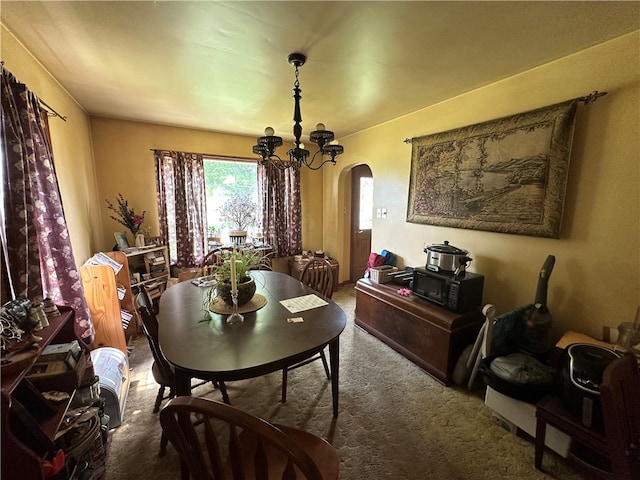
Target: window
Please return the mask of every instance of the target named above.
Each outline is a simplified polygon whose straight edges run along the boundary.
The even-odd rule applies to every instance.
[[[373,203],[373,177],[360,177],[360,186],[359,217],[359,223],[358,230],[370,230],[372,227]]]
[[[236,159],[223,159],[204,156],[204,165],[208,237],[220,237],[221,243],[231,243],[227,232],[234,229],[231,225],[223,225],[219,210],[226,200],[233,195],[248,197],[258,205],[257,166],[257,162],[252,160]],[[256,214],[257,224],[248,228],[248,238],[260,236],[261,232],[260,226],[261,220],[261,214],[256,206]]]

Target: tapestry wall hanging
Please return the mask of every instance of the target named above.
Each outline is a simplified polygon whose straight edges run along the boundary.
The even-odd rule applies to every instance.
[[[577,99],[547,107],[449,131],[411,139],[412,155],[407,218],[408,222],[505,233],[555,238],[559,237],[568,172]]]

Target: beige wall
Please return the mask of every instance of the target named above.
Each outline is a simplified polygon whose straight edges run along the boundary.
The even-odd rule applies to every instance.
[[[101,239],[102,224],[98,207],[98,198],[92,154],[88,115],[42,66],[15,38],[2,24],[1,29],[1,57],[6,68],[40,98],[62,115],[68,117],[66,122],[58,118],[49,118],[54,161],[70,237],[76,261],[79,267],[92,254]]]
[[[153,149],[159,149],[253,158],[252,147],[255,143],[256,138],[235,135],[97,117],[91,117],[91,125],[103,232],[100,244],[101,249],[111,249],[114,244],[113,232],[123,230],[121,226],[109,217],[106,198],[114,202],[118,193],[122,194],[136,212],[146,210],[145,225],[150,225],[153,236],[158,234],[158,215],[156,199]],[[322,221],[322,185],[320,173],[303,171],[301,181],[302,185],[303,233],[303,249],[310,249],[315,245],[321,249]],[[280,149],[283,155],[290,146],[285,144]]]
[[[454,245],[469,250],[473,259],[471,270],[485,275],[484,301],[496,305],[499,314],[533,301],[540,269],[548,254],[556,255],[556,264],[550,280],[549,302],[556,332],[572,329],[600,337],[603,324],[616,327],[622,321],[632,321],[640,301],[639,165],[640,99],[640,31],[631,34],[444,102],[343,139],[346,153],[340,158],[339,170],[326,169],[324,198],[325,218],[325,249],[336,252],[341,265],[348,265],[348,223],[342,207],[346,199],[348,169],[359,163],[369,164],[374,176],[374,207],[388,209],[388,219],[374,219],[372,247],[375,252],[385,248],[398,254],[401,265],[419,266],[425,263],[424,245],[448,240]],[[560,240],[413,224],[406,221],[411,145],[403,143],[404,139],[440,132],[537,108],[585,95],[595,90],[609,93],[588,106],[579,103]],[[348,277],[347,269],[341,269],[341,281]]]
[[[557,260],[550,282],[549,301],[556,332],[572,329],[600,337],[602,325],[616,326],[623,321],[631,321],[640,302],[640,235],[639,226],[640,186],[638,133],[640,129],[640,31],[620,38],[384,124],[342,139],[346,152],[335,167],[326,167],[320,172],[304,172],[302,180],[303,208],[303,249],[323,249],[341,262],[340,281],[348,279],[348,192],[349,168],[360,163],[368,163],[374,174],[374,206],[388,209],[388,219],[374,219],[372,248],[376,251],[386,248],[398,254],[400,265],[420,265],[425,262],[424,245],[449,240],[452,244],[470,250],[473,261],[470,269],[486,276],[484,301],[495,304],[500,313],[533,301],[539,270],[547,255],[554,254]],[[560,240],[412,224],[405,222],[411,149],[402,139],[426,135],[534,109],[590,93],[596,89],[609,94],[589,106],[579,105]],[[152,148],[157,148],[241,156],[250,155],[253,138],[100,118],[88,119],[84,111],[3,27],[1,55],[6,67],[47,103],[69,117],[67,122],[51,118],[52,139],[57,172],[76,260],[80,263],[96,251],[113,247],[112,233],[118,225],[109,219],[105,201],[120,192],[138,209],[148,209],[148,221],[157,232]]]

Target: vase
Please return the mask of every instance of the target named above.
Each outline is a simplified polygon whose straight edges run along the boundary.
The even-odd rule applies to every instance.
[[[249,276],[247,281],[242,282],[238,282],[237,286],[238,292],[238,298],[237,300],[238,306],[242,306],[250,301],[256,292],[256,287],[254,279]],[[216,296],[221,298],[228,305],[232,306],[233,304],[231,293],[231,283],[219,282],[216,287]]]
[[[145,238],[143,234],[139,233],[135,235],[135,246],[138,247],[144,247],[145,245]]]
[[[247,231],[239,230],[230,230],[229,233],[230,242],[237,246],[243,246],[246,241],[247,236],[248,232]]]

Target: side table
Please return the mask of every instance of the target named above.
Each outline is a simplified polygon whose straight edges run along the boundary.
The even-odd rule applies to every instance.
[[[545,445],[546,426],[550,425],[571,437],[573,441],[587,448],[590,453],[590,459],[595,462],[589,462],[577,455],[572,450],[567,457],[579,468],[585,472],[604,478],[611,478],[607,443],[603,429],[584,426],[581,420],[565,409],[560,398],[555,394],[549,394],[542,398],[536,405],[536,415],[537,419],[535,443],[535,466],[538,470],[542,470],[542,462]],[[599,458],[600,462],[596,462]]]
[[[288,262],[289,270],[289,275],[299,280],[305,266],[309,261],[308,257],[298,261],[294,259],[290,259]],[[331,263],[334,285],[334,292],[338,287],[339,265],[338,260],[332,259],[326,259]]]

